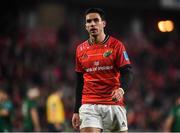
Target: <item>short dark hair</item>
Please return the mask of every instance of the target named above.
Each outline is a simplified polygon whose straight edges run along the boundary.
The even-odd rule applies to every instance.
[[[92,13],[98,13],[103,21],[104,19],[105,21],[105,13],[102,9],[98,8],[90,8],[86,10],[85,13],[85,18],[87,14]]]
[[[0,92],[5,93],[7,93],[7,90],[4,88],[0,87]]]

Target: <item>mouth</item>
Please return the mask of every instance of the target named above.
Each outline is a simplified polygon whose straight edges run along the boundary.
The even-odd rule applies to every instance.
[[[91,30],[90,28],[90,32],[94,33],[98,31],[96,28],[92,28]]]

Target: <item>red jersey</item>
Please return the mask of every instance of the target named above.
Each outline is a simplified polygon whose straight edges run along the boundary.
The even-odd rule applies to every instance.
[[[120,41],[110,36],[107,36],[101,44],[90,44],[88,40],[79,45],[78,46],[76,50],[76,66],[75,71],[83,73],[84,83],[82,94],[82,104],[88,103],[91,104],[96,104],[117,105],[124,105],[123,100],[123,99],[118,102],[116,102],[112,101],[112,94],[111,96],[112,91],[119,88],[120,86],[120,75],[119,68],[130,63],[129,59],[124,46]]]

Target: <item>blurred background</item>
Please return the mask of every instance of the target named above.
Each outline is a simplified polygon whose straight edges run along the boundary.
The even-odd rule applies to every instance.
[[[128,115],[129,131],[163,131],[164,122],[170,110],[174,103],[174,99],[176,95],[180,95],[180,28],[180,0],[174,0],[118,0],[114,1],[106,0],[48,0],[41,0],[11,1],[9,0],[0,4],[0,67],[0,88],[6,89],[9,99],[13,105],[12,131],[23,131],[23,121],[22,108],[23,100],[26,96],[26,92],[29,86],[36,85],[40,91],[39,97],[37,101],[37,106],[40,122],[41,131],[48,131],[47,127],[46,104],[47,98],[54,88],[59,89],[62,94],[61,99],[64,107],[65,119],[63,123],[62,131],[70,132],[74,130],[71,125],[71,118],[73,113],[75,93],[75,74],[74,70],[75,56],[75,50],[78,44],[87,39],[87,35],[84,24],[84,11],[90,7],[99,7],[105,10],[107,23],[106,33],[118,38],[123,42],[127,50],[132,63],[134,75],[134,80],[132,85],[126,93],[126,100]]]

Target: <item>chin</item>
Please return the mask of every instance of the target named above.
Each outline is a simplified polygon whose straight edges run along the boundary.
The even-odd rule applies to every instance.
[[[98,33],[91,33],[91,36],[95,37],[98,36]]]

